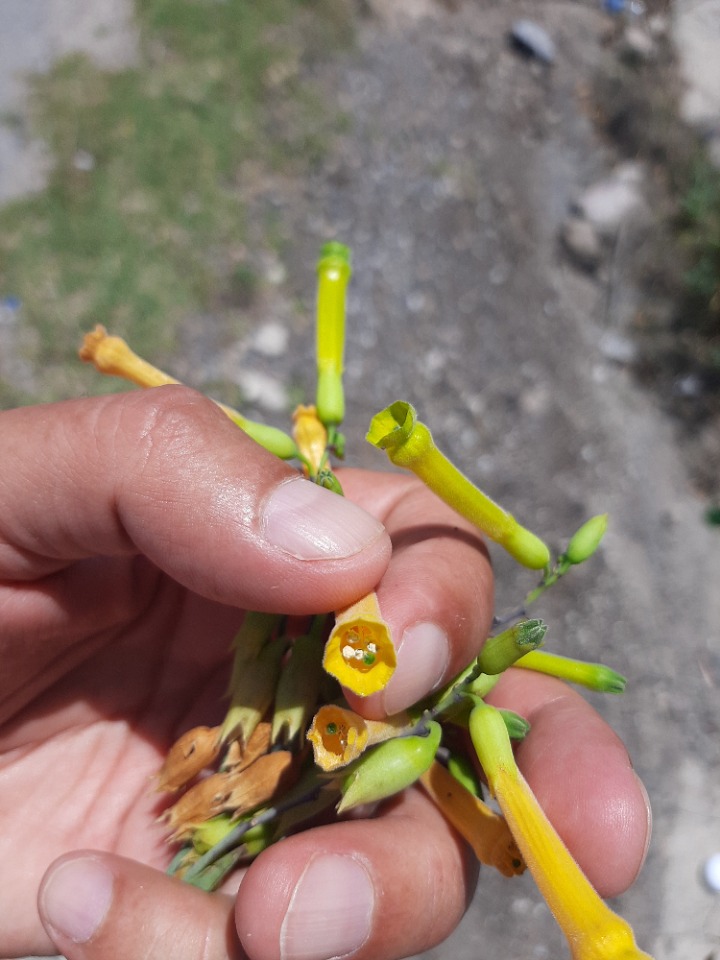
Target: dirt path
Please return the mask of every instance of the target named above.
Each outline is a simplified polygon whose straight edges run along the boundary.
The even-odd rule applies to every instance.
[[[284,246],[284,280],[269,288],[261,311],[286,327],[291,345],[280,358],[265,359],[243,344],[239,351],[270,375],[307,386],[311,353],[312,266],[320,241],[337,236],[353,248],[355,269],[350,302],[348,357],[349,437],[362,437],[372,412],[399,396],[412,401],[446,450],[503,503],[557,546],[590,514],[608,509],[613,522],[600,560],[556,591],[537,612],[550,622],[553,649],[611,663],[631,680],[626,697],[596,702],[627,743],[636,766],[648,785],[655,812],[655,837],[644,874],[619,907],[635,925],[641,943],[660,960],[706,960],[720,954],[720,901],[701,887],[697,873],[706,855],[720,848],[720,745],[717,692],[720,681],[720,536],[702,524],[702,503],[692,488],[671,426],[606,345],[608,332],[624,336],[625,307],[638,295],[621,275],[614,312],[607,314],[607,274],[588,275],[570,265],[557,240],[572,199],[612,168],[617,158],[592,128],[584,96],[601,52],[606,19],[593,2],[374,0],[365,4],[356,48],[315,69],[317,80],[348,114],[348,129],[330,155],[299,181],[275,176],[247,184],[260,219],[272,212]],[[566,956],[566,949],[530,880],[507,882],[488,875],[458,934],[428,955],[435,958],[527,960]],[[558,50],[550,68],[509,48],[506,31],[521,15],[535,18],[549,30]],[[501,606],[515,601],[527,584],[496,554]],[[350,447],[352,461],[378,466],[378,457],[358,439]],[[203,354],[209,342],[189,325],[186,338]]]

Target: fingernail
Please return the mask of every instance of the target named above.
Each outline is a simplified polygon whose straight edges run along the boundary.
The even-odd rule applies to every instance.
[[[384,528],[381,523],[344,497],[301,478],[285,481],[275,489],[264,506],[262,521],[265,537],[273,545],[301,560],[338,559],[355,555],[381,536]]]
[[[326,960],[347,956],[361,947],[370,934],[375,898],[372,882],[364,866],[357,860],[348,856],[321,854],[310,861],[293,892],[288,910],[282,925],[280,939],[280,960]]]
[[[411,626],[404,631],[397,652],[397,664],[396,669],[386,688],[384,696],[384,706],[386,713],[391,714],[407,708],[436,688],[443,679],[450,655],[449,644],[446,633],[436,624],[425,622]]]
[[[97,859],[90,857],[83,857],[62,862],[46,879],[40,894],[40,912],[53,933],[78,944],[86,943],[91,939],[103,922],[112,900],[114,878],[111,872]]]

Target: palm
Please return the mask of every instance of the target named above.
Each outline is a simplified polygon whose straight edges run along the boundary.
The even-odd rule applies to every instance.
[[[200,599],[146,566],[141,590],[136,591],[122,624],[104,630],[101,636],[77,637],[77,662],[64,669],[49,662],[41,666],[48,687],[0,728],[0,809],[13,824],[0,832],[0,858],[6,868],[12,863],[15,881],[0,888],[0,911],[21,939],[37,921],[33,914],[36,889],[49,863],[65,851],[86,847],[108,849],[162,867],[170,857],[157,816],[162,800],[153,790],[152,777],[172,739],[190,725],[219,719],[230,639],[241,615],[237,610]],[[107,607],[113,608],[113,597],[105,596]],[[116,581],[122,579],[119,561]],[[5,673],[5,685],[13,682]]]

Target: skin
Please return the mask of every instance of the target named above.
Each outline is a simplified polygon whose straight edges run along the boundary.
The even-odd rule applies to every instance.
[[[184,388],[166,388],[0,413],[0,440],[5,468],[0,477],[0,851],[0,956],[62,952],[69,960],[127,960],[162,955],[178,960],[224,960],[229,957],[278,958],[282,924],[295,884],[318,851],[360,858],[378,896],[369,935],[353,957],[384,960],[422,951],[452,932],[472,895],[476,872],[465,847],[421,791],[414,789],[386,804],[375,818],[321,826],[268,849],[248,869],[238,889],[208,896],[162,873],[169,860],[151,779],[173,739],[194,724],[221,722],[230,641],[246,608],[297,614],[337,609],[377,586],[381,608],[396,637],[413,624],[431,622],[446,630],[450,650],[441,675],[426,679],[428,687],[454,675],[481,648],[492,615],[492,580],[487,553],[479,538],[411,477],[353,471],[340,474],[347,497],[381,520],[352,554],[302,560],[269,542],[262,514],[275,490],[292,480],[293,471],[242,435],[209,401]],[[518,757],[528,779],[589,877],[604,895],[618,894],[632,882],[644,858],[649,832],[647,799],[621,743],[578,694],[550,680],[525,673],[502,680],[493,700],[527,715],[534,726]],[[53,926],[47,914],[47,886],[67,864],[85,860],[102,866],[114,880],[112,900],[98,929],[86,942],[74,942]],[[376,696],[354,705],[368,716],[383,715],[383,698]],[[596,763],[604,770],[599,794]]]

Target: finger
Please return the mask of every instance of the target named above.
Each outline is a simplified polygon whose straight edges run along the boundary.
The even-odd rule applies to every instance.
[[[244,957],[235,932],[232,898],[221,894],[210,895],[139,863],[110,854],[83,851],[66,855],[52,865],[45,876],[38,897],[38,911],[50,941],[45,949],[55,949],[71,960],[142,960],[151,957],[171,957],[175,960],[240,960]]]
[[[468,861],[467,852],[436,808],[421,793],[411,790],[392,802],[380,819],[351,821],[317,829],[288,839],[266,851],[249,869],[238,894],[236,921],[241,943],[251,960],[320,960],[340,956],[366,960],[390,960],[420,952],[445,939],[458,923],[469,902],[476,871],[474,861]]]
[[[645,859],[651,834],[651,812],[646,791],[635,773],[623,743],[584,698],[560,681],[522,671],[509,671],[488,698],[496,705],[516,710],[531,722],[531,733],[517,748],[517,760],[525,776],[552,823],[601,896],[610,897],[621,893],[633,883]]]
[[[390,626],[397,650],[397,665],[395,673],[383,691],[365,699],[352,698],[353,707],[366,716],[376,718],[405,709],[456,675],[479,651],[490,627],[493,607],[493,580],[488,553],[479,533],[415,479],[399,475],[388,475],[381,491],[374,490],[373,508],[382,518],[393,540],[393,553],[389,566],[377,588],[378,599],[383,616]],[[346,493],[363,503],[363,490],[356,476],[343,473],[342,480]]]
[[[141,553],[182,584],[211,599],[267,611],[307,613],[340,607],[373,588],[387,565],[390,546],[381,524],[350,502],[304,480],[287,465],[255,444],[209,401],[185,387],[163,387],[148,391],[8,411],[0,416],[0,439],[5,461],[14,465],[0,477],[0,580],[34,579],[60,569],[69,561],[97,555],[126,556]]]

